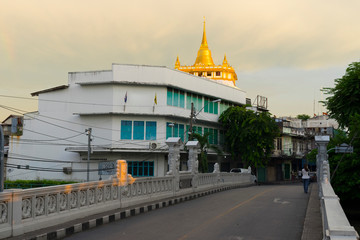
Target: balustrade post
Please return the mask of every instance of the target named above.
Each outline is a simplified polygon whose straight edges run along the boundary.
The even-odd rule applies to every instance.
[[[329,181],[331,181],[329,177],[330,173],[328,165],[328,161],[327,146],[330,140],[330,138],[327,134],[326,136],[315,136],[315,140],[316,144],[318,147],[318,153],[316,157],[317,165],[317,178],[318,182]]]
[[[213,173],[217,174],[216,175],[216,184],[220,184],[221,181],[220,172],[219,164],[217,163],[214,164],[214,169]]]
[[[188,141],[186,145],[187,149],[189,150],[188,161],[187,160],[188,171],[191,172],[192,178],[192,186],[193,188],[197,188],[198,184],[198,164],[199,166],[198,157],[198,151],[200,147],[200,143],[197,141]]]
[[[179,172],[180,160],[180,147],[182,143],[182,140],[178,137],[174,137],[170,138],[167,138],[166,143],[169,147],[168,162],[169,166],[169,170],[166,175],[170,175],[174,176],[174,191],[179,191],[180,176]]]
[[[10,224],[12,228],[12,236],[18,236],[24,234],[24,232],[22,222],[22,197],[19,193],[23,190],[19,189],[9,189],[4,191],[8,192],[12,192],[12,200],[10,204],[13,206],[8,205],[9,207],[8,213],[9,215]]]

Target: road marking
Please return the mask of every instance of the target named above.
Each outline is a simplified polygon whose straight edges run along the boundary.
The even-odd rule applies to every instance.
[[[199,226],[198,226],[186,234],[179,238],[177,239],[179,240],[183,240],[189,237],[189,235],[199,231],[206,227],[208,225],[223,217],[228,214],[232,212],[243,205],[263,195],[266,193],[271,191],[275,189],[276,188],[272,188],[270,189],[265,191],[257,194],[250,198],[238,204],[232,208],[229,209],[223,213],[211,219],[210,219]]]
[[[281,201],[281,198],[276,198],[272,201],[275,203],[282,204],[288,204],[291,202],[285,201]]]

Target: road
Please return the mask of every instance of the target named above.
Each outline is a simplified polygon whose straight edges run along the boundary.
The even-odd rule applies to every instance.
[[[189,201],[121,220],[70,236],[66,239],[84,239],[88,240],[95,239],[148,240],[197,240],[201,239],[214,240],[250,240],[254,239],[279,240],[296,240],[301,238],[304,221],[308,200],[308,194],[303,193],[302,184],[294,185],[277,185],[257,186],[235,189],[209,195]]]

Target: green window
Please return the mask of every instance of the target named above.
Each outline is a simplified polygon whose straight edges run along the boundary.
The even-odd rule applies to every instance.
[[[179,107],[184,108],[185,106],[185,95],[184,91],[180,91],[180,97],[179,101],[180,99],[179,106]]]
[[[169,122],[167,122],[166,125],[166,139],[168,139],[168,138],[173,136],[173,126],[172,128],[170,124],[173,124]]]
[[[176,89],[174,89],[173,94],[173,106],[179,106],[179,91]]]
[[[217,116],[218,112],[218,102],[215,102],[214,105],[214,114],[216,114]]]
[[[207,112],[208,114],[209,110],[209,99],[208,98],[204,98],[204,112]]]
[[[144,121],[134,121],[134,126],[133,139],[136,140],[144,140]]]
[[[194,106],[194,108],[197,110],[201,110],[196,108],[199,106],[197,104],[197,95],[193,94],[192,93],[192,97],[191,101],[193,102]]]
[[[128,164],[128,173],[132,175],[134,177],[147,177],[154,176],[154,162],[152,161],[129,161]]]
[[[202,96],[198,95],[197,102],[197,108],[198,110],[202,109]]]
[[[173,89],[169,88],[167,90],[167,105],[173,106],[171,105],[173,104],[172,101],[173,97],[172,90]]]
[[[196,130],[197,133],[202,135],[202,127],[197,127],[197,132]]]
[[[131,140],[132,126],[132,121],[122,120],[121,123],[121,139],[127,140]]]
[[[179,125],[178,124],[174,124],[174,137],[179,137]]]
[[[218,130],[216,129],[214,129],[214,135],[213,140],[214,138],[214,144],[218,145]]]
[[[183,142],[184,140],[184,133],[185,135],[184,126],[183,124],[179,124],[179,136]]]
[[[209,131],[210,135],[209,133],[209,142],[210,144],[214,144],[214,129],[210,128]]]
[[[191,93],[187,93],[186,96],[186,107],[187,109],[191,109]]]
[[[156,122],[154,121],[147,121],[146,124],[146,140],[156,140],[156,128],[157,130]]]
[[[209,101],[209,113],[214,113],[214,103],[211,101]]]

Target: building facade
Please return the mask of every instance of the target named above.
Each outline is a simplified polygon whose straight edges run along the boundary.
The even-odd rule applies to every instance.
[[[258,172],[258,177],[260,181],[268,182],[279,181],[295,180],[299,177],[297,173],[302,169],[305,163],[309,164],[310,170],[315,172],[316,164],[307,161],[306,156],[309,152],[316,148],[314,136],[321,135],[328,135],[333,138],[334,132],[338,127],[336,120],[330,118],[326,115],[322,116],[316,116],[305,121],[300,119],[288,117],[276,118],[275,120],[279,127],[281,135],[275,139],[275,148],[272,154],[270,162],[266,168],[260,168]]]
[[[23,136],[10,140],[9,162],[8,179],[62,179],[82,181],[86,179],[87,173],[88,153],[90,166],[90,180],[104,179],[113,172],[112,168],[115,160],[124,159],[129,162],[129,171],[134,177],[157,176],[164,176],[167,171],[167,148],[165,141],[169,136],[179,137],[185,142],[188,136],[191,106],[192,102],[197,114],[192,129],[199,133],[210,132],[210,144],[219,145],[223,140],[223,134],[217,121],[220,114],[232,105],[245,105],[247,96],[242,90],[207,79],[164,67],[113,64],[111,70],[68,73],[68,84],[32,93],[33,96],[38,96],[39,102],[38,112],[24,114]],[[209,152],[209,160],[211,164],[219,162],[226,166],[226,158]],[[186,168],[186,152],[182,150],[182,169]],[[213,101],[221,98],[221,102]]]

